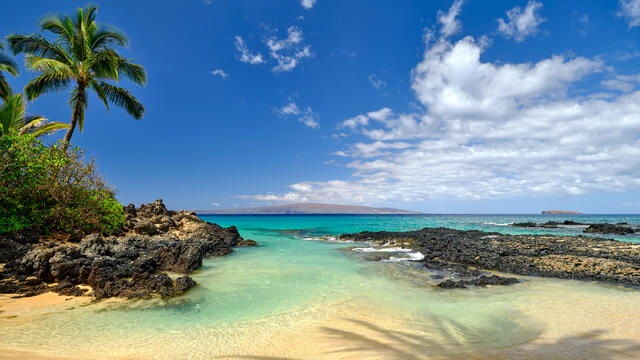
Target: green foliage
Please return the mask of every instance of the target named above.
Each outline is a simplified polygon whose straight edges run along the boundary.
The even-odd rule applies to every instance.
[[[100,24],[95,21],[98,9],[96,5],[89,5],[78,9],[71,16],[63,14],[48,15],[40,20],[39,25],[42,33],[47,32],[55,35],[55,41],[50,41],[41,34],[24,35],[14,34],[7,37],[10,49],[16,54],[21,53],[26,54],[25,63],[26,69],[40,73],[25,86],[25,93],[28,99],[32,100],[46,93],[57,91],[73,86],[69,101],[73,110],[71,123],[64,140],[68,144],[77,124],[82,132],[84,124],[84,113],[87,106],[86,90],[92,90],[109,110],[109,102],[122,108],[136,119],[142,119],[145,110],[143,105],[127,90],[107,81],[118,83],[123,77],[138,85],[144,85],[146,81],[146,72],[142,66],[134,63],[118,54],[115,47],[129,45],[125,35],[113,26]]]
[[[13,93],[3,73],[6,72],[14,76],[18,76],[18,66],[16,62],[11,58],[1,51],[0,52],[0,99],[6,99]],[[4,50],[4,45],[0,40],[0,50]]]
[[[63,150],[59,144],[47,148],[31,134],[22,135],[12,132],[0,138],[0,215],[0,233],[17,230],[29,226],[38,226],[46,232],[55,230],[67,232],[78,228],[86,233],[111,231],[125,224],[125,219],[122,206],[115,200],[112,190],[107,187],[97,172],[94,163],[83,161],[83,152],[76,147],[68,151]]]
[[[57,122],[50,122],[45,118],[39,115],[26,116],[26,103],[24,102],[22,94],[14,94],[8,96],[0,106],[0,136],[12,132],[16,132],[20,135],[29,133],[35,136],[39,136],[51,133],[63,129],[69,128],[68,124]]]

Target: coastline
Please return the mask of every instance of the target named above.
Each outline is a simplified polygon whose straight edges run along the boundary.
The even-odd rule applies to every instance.
[[[0,344],[10,354],[45,359],[64,359],[97,358],[96,352],[113,359],[148,359],[189,358],[194,356],[242,359],[269,358],[313,359],[394,358],[421,359],[535,359],[563,353],[579,359],[593,354],[607,354],[607,359],[627,359],[625,352],[640,355],[628,349],[628,344],[636,345],[640,337],[639,320],[640,300],[635,289],[599,283],[538,277],[518,276],[520,283],[507,287],[490,286],[486,288],[473,286],[466,289],[442,289],[431,285],[432,271],[403,272],[415,262],[377,262],[343,259],[344,244],[290,239],[292,245],[299,246],[309,258],[289,247],[273,248],[285,239],[284,231],[261,237],[241,226],[243,235],[253,237],[266,244],[259,250],[241,249],[235,256],[207,260],[202,269],[192,276],[203,285],[175,299],[121,300],[113,306],[103,301],[81,305],[70,311],[50,307],[36,318],[41,325],[9,319],[4,320],[6,338]],[[337,270],[337,277],[330,277],[329,292],[321,289],[293,308],[277,308],[273,314],[237,321],[213,322],[230,309],[217,300],[235,291],[238,297],[229,297],[229,303],[236,303],[250,294],[255,296],[232,310],[247,311],[278,298],[262,297],[257,285],[266,289],[273,287],[282,279],[292,278],[291,284],[303,284],[308,278],[298,276],[298,271],[304,268],[311,273],[326,272],[337,263],[311,262],[320,250],[338,254],[336,260],[348,261],[350,268]],[[268,251],[282,259],[282,263],[269,263]],[[146,325],[128,324],[132,316]],[[456,324],[467,325],[471,333],[458,328]],[[33,353],[14,352],[20,349],[32,349]],[[449,342],[448,333],[459,342]],[[237,286],[247,283],[246,292]],[[364,347],[360,352],[347,350]],[[202,312],[208,305],[212,312]],[[365,289],[363,281],[371,282]],[[500,276],[509,274],[489,272]]]
[[[366,231],[338,236],[338,241],[349,241],[374,244],[373,251],[379,251],[385,248],[404,247],[414,250],[425,269],[436,270],[452,273],[457,280],[447,280],[438,285],[444,287],[464,287],[477,279],[495,285],[495,281],[503,281],[505,285],[515,283],[507,278],[488,279],[479,270],[487,270],[498,271],[509,274],[528,275],[566,279],[601,281],[640,288],[640,244],[593,237],[549,235],[512,235],[474,230],[458,230],[446,228],[425,228],[414,231],[390,232],[383,231],[377,232]],[[372,260],[384,260],[377,257]]]
[[[632,316],[640,306],[640,300],[629,290],[611,288],[605,289],[595,284],[587,285],[569,280],[535,278],[521,286],[512,312],[502,313],[495,324],[488,323],[470,333],[460,330],[447,313],[433,309],[432,318],[425,320],[404,312],[377,304],[370,304],[354,298],[345,301],[307,304],[302,310],[287,312],[272,317],[246,322],[235,327],[211,331],[195,329],[183,334],[166,334],[148,342],[132,339],[122,342],[120,351],[109,347],[109,341],[91,341],[93,350],[66,351],[67,345],[55,354],[18,351],[0,347],[8,360],[13,354],[36,359],[84,359],[101,358],[94,353],[100,351],[114,359],[187,359],[191,350],[199,349],[200,356],[239,359],[276,358],[303,359],[351,359],[364,356],[369,359],[467,359],[484,360],[558,358],[558,353],[565,357],[586,358],[629,359],[640,354],[640,350],[631,348],[640,344],[640,315]],[[486,331],[498,331],[495,344],[474,341],[475,337]],[[512,336],[524,336],[523,340],[507,346],[500,346],[498,341],[508,341],[510,331]],[[473,294],[481,298],[468,303],[479,305],[487,294],[485,290]],[[497,297],[499,303],[489,309],[498,308],[502,302],[513,304],[513,300]],[[203,342],[209,345],[205,348],[201,347]],[[494,314],[492,309],[487,316]]]

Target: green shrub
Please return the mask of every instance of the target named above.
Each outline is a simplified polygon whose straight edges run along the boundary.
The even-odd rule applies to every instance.
[[[47,232],[54,230],[66,232],[76,229],[82,230],[86,233],[112,231],[125,223],[123,208],[115,199],[112,189],[108,188],[97,172],[93,161],[87,162],[83,161],[83,153],[78,147],[64,152],[59,145],[47,147],[32,135],[24,135],[8,134],[0,138],[0,233],[35,225]]]

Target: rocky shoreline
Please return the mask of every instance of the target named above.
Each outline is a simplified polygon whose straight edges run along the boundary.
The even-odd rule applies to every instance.
[[[529,275],[567,279],[601,281],[629,286],[640,287],[640,244],[583,236],[533,235],[511,235],[473,230],[464,231],[446,228],[424,228],[416,231],[398,232],[365,232],[339,235],[338,240],[370,243],[380,247],[399,246],[420,252],[424,257],[420,262],[425,269],[448,272],[453,275],[453,279],[442,281],[438,286],[447,288],[456,287],[494,285],[508,285],[518,281],[512,278],[488,276],[483,270],[522,275]]]
[[[167,210],[161,199],[142,205],[137,209],[132,203],[124,208],[128,224],[110,234],[90,234],[85,236],[80,232],[73,232],[61,240],[43,239],[37,229],[25,229],[19,232],[0,235],[0,268],[0,293],[15,294],[19,296],[31,296],[51,291],[64,295],[89,295],[97,299],[113,297],[134,298],[147,298],[153,295],[168,297],[180,295],[197,284],[188,274],[201,267],[203,259],[210,256],[223,256],[232,252],[232,248],[238,246],[256,246],[255,241],[243,239],[234,226],[226,228],[202,220],[192,212]],[[185,274],[173,280],[166,272]]]
[[[606,223],[584,223],[568,220],[562,222],[550,221],[543,223],[525,222],[509,224],[512,226],[527,228],[543,228],[547,229],[552,228],[558,228],[564,226],[584,226],[583,233],[598,234],[631,235],[629,234],[640,233],[640,227],[630,225],[626,223],[618,223],[614,224]]]

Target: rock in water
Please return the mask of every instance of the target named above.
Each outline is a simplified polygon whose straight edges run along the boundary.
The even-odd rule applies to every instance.
[[[242,239],[235,227],[224,228],[218,225],[203,221],[192,212],[167,210],[161,199],[149,204],[141,205],[139,209],[130,204],[124,208],[128,224],[126,228],[119,230],[125,235],[107,237],[97,234],[88,235],[78,243],[37,242],[39,235],[34,235],[32,230],[25,230],[23,234],[0,234],[0,262],[7,262],[0,276],[0,292],[33,295],[49,290],[68,295],[83,294],[83,290],[76,285],[91,285],[95,299],[111,297],[146,298],[155,294],[164,297],[179,296],[196,284],[192,278],[185,275],[173,280],[161,271],[188,274],[198,269],[205,257],[227,255],[236,245],[255,246],[255,241]],[[72,234],[73,240],[77,241],[81,234]],[[55,286],[46,285],[54,282],[59,284]]]
[[[498,271],[506,273],[573,279],[603,281],[640,287],[640,244],[583,236],[525,235],[511,235],[473,230],[466,231],[443,228],[424,228],[420,230],[403,232],[364,232],[340,235],[339,239],[360,242],[384,243],[388,245],[401,244],[421,253],[426,257],[422,261],[426,269],[453,269],[453,273],[466,271],[465,267]]]
[[[626,235],[635,233],[634,229],[624,224],[614,224],[605,223],[601,224],[591,224],[582,232],[587,233],[611,234],[622,235]]]

